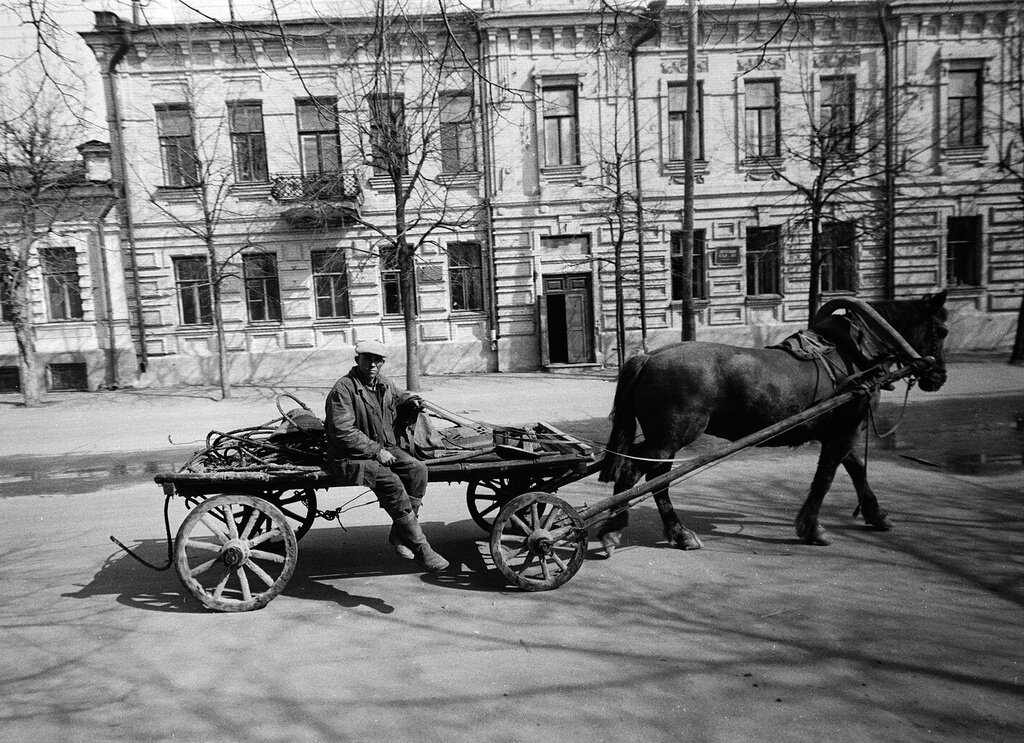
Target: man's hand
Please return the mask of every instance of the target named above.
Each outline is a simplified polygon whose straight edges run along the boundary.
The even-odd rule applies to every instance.
[[[414,395],[408,399],[407,404],[412,410],[418,413],[422,412],[426,409],[423,400],[419,397]]]
[[[389,466],[396,461],[396,457],[389,451],[385,448],[381,448],[376,455],[376,460],[381,464],[385,466]]]

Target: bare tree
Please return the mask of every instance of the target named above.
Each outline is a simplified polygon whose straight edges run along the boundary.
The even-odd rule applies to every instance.
[[[66,116],[66,101],[60,91],[45,77],[33,83],[20,74],[20,84],[14,86],[0,85],[0,228],[0,300],[3,318],[12,323],[18,349],[21,386],[25,406],[39,405],[44,385],[36,347],[33,278],[40,269],[39,250],[51,236],[60,234],[62,225],[81,217],[84,206],[79,188],[87,184],[73,159],[74,147],[82,138],[81,128],[77,121]]]
[[[1006,91],[1006,108],[999,110],[997,135],[999,152],[998,166],[1007,178],[1017,184],[1017,199],[1024,215],[1024,9],[1018,8],[1012,34],[1007,42],[1007,79],[1002,80]],[[1024,364],[1024,295],[1022,295],[1016,326],[1015,336],[1009,359],[1010,364]],[[1017,228],[1018,239],[1024,240],[1024,220]]]

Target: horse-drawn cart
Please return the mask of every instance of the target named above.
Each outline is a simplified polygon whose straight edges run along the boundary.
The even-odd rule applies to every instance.
[[[671,469],[663,458],[645,483],[628,486],[616,477],[618,492],[580,510],[553,494],[561,487],[601,470],[603,480],[615,461],[645,459],[612,448],[596,461],[588,445],[544,423],[521,429],[486,426],[428,404],[429,415],[446,426],[414,430],[408,446],[427,463],[430,481],[467,482],[467,504],[474,521],[489,531],[492,562],[508,582],[530,591],[553,590],[572,578],[585,560],[589,527],[624,515],[630,507],[653,495],[663,517],[672,509],[665,492],[668,485],[745,449],[770,442],[823,441],[818,473],[830,466],[821,479],[829,483],[841,458],[824,462],[831,425],[846,429],[838,434],[852,438],[864,419],[850,418],[849,410],[868,411],[863,403],[900,378],[919,378],[924,389],[937,389],[945,379],[940,340],[945,337],[943,297],[921,300],[899,332],[866,303],[851,299],[832,300],[821,309],[816,321],[842,309],[860,317],[849,321],[874,339],[845,357],[845,367],[811,366],[814,395],[791,416],[776,415],[759,430],[728,436],[732,443]],[[278,400],[281,418],[257,428],[209,436],[207,448],[196,454],[180,472],[155,478],[164,487],[169,558],[187,589],[207,607],[225,611],[241,611],[263,607],[284,588],[296,565],[297,543],[317,517],[337,518],[341,510],[317,511],[316,491],[340,485],[325,469],[322,423],[306,409],[285,411]],[[866,520],[878,528],[889,527],[863,477],[865,465],[856,461],[849,466]],[[172,543],[166,512],[169,499],[176,495],[183,497],[191,508]],[[802,536],[813,543],[827,544],[815,520]],[[828,485],[807,497],[813,516]],[[670,457],[685,444],[676,440],[659,450]],[[655,398],[649,408],[669,405],[664,398]],[[615,400],[618,409],[623,382],[621,374]],[[744,349],[731,349],[725,355],[735,358]],[[659,431],[644,429],[649,442]],[[818,385],[828,375],[833,386]],[[609,442],[616,441],[616,422]],[[631,424],[626,443],[634,437]]]
[[[164,489],[169,568],[172,564],[186,588],[207,607],[223,611],[244,611],[263,607],[283,589],[295,569],[298,542],[318,518],[337,520],[344,509],[318,510],[317,491],[352,484],[339,481],[327,468],[323,425],[301,401],[286,393],[277,398],[280,417],[261,425],[228,432],[210,432],[205,448],[195,453],[178,472],[157,475],[154,480]],[[526,428],[497,426],[476,422],[425,401],[425,413],[409,429],[408,446],[426,463],[430,482],[465,482],[467,506],[473,521],[488,531],[498,510],[520,493],[553,491],[594,471],[595,465],[590,446],[544,422]],[[168,510],[173,497],[181,497],[190,510],[172,540]],[[113,541],[145,564],[149,564],[112,537]],[[301,406],[288,410],[283,404],[289,399]]]

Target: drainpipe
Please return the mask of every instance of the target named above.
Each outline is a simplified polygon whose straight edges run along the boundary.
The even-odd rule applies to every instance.
[[[115,183],[122,207],[120,211],[121,225],[129,246],[129,258],[139,339],[138,363],[140,371],[145,373],[148,363],[148,357],[145,320],[143,314],[134,224],[131,208],[130,188],[127,176],[127,162],[122,133],[122,118],[119,102],[116,67],[132,45],[129,32],[118,17],[108,13],[97,13],[97,27],[109,27],[108,17],[114,17],[121,38],[119,46],[109,61],[103,78],[109,110],[108,122],[111,134],[111,144],[114,155],[113,164],[116,170]]]
[[[491,104],[490,87],[486,79],[478,81],[480,93],[481,125],[483,142],[481,146],[484,189],[484,207],[486,242],[486,272],[488,304],[488,335],[491,349],[497,356],[499,331],[497,296],[494,266],[495,233],[493,195],[495,189],[494,181],[490,111]],[[478,17],[474,25],[477,39],[477,64],[480,71],[484,70],[485,46],[484,36]]]
[[[883,230],[885,265],[884,282],[884,299],[889,300],[895,299],[895,211],[896,184],[894,168],[895,159],[896,137],[894,124],[893,41],[891,37],[890,10],[888,4],[881,4],[878,10],[878,23],[883,45],[883,79],[884,149],[884,200],[883,213],[884,223]]]
[[[634,169],[636,200],[638,264],[639,278],[639,305],[641,324],[641,346],[644,352],[648,351],[647,336],[646,288],[644,245],[644,220],[639,113],[637,66],[637,55],[639,46],[654,37],[659,29],[660,16],[667,0],[651,0],[644,15],[644,27],[630,40],[629,55],[631,71],[632,107],[632,116],[634,143]]]
[[[106,255],[105,224],[107,216],[112,208],[120,201],[116,197],[110,200],[96,219],[96,226],[97,242],[104,287],[104,299],[106,307],[106,321],[108,333],[107,364],[107,385],[111,390],[120,387],[117,368],[116,336],[113,310],[112,293],[110,283],[110,273]]]

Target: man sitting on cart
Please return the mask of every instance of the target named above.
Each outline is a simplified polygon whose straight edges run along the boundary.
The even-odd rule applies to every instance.
[[[411,393],[400,390],[380,372],[388,352],[384,344],[375,340],[362,340],[355,345],[356,365],[336,383],[327,397],[325,426],[332,473],[344,481],[370,488],[375,494],[381,507],[394,521],[388,540],[400,556],[414,560],[427,571],[441,571],[449,566],[448,561],[433,550],[424,535],[418,521],[418,512],[427,487],[427,466],[399,447],[394,423],[401,407],[419,412],[422,406],[420,399]]]

